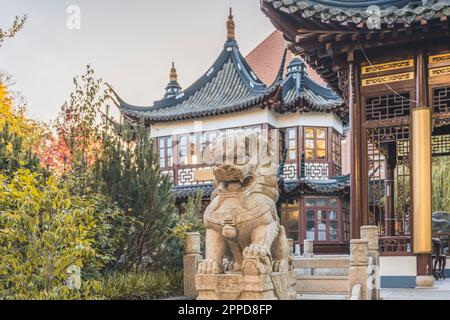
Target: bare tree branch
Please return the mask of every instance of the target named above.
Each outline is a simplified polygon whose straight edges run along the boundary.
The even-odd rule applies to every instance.
[[[4,30],[0,28],[0,47],[5,39],[14,37],[23,27],[27,19],[27,15],[21,16],[23,17],[16,16],[14,20],[13,24],[8,30]]]

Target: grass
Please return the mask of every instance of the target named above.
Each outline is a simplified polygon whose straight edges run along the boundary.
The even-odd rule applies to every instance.
[[[181,292],[183,285],[183,276],[182,271],[167,270],[167,271],[144,272],[126,273],[113,273],[107,276],[106,277],[103,283],[103,295],[106,299],[115,300],[147,300],[164,298],[179,294]]]

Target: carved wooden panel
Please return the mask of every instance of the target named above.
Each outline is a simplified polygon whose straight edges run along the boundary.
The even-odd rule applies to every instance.
[[[173,170],[165,170],[160,172],[164,175],[170,176],[169,177],[171,182],[173,183],[174,181],[174,174]]]
[[[284,167],[283,175],[285,180],[294,180],[298,178],[298,171],[297,164],[295,163],[286,163]]]
[[[307,162],[309,163],[305,163],[306,178],[308,179],[315,180],[324,180],[329,178],[329,164],[327,163],[313,163]]]
[[[437,88],[433,89],[433,108],[435,113],[445,113],[450,112],[450,87],[445,87],[441,88]]]
[[[365,109],[365,121],[382,120],[386,120],[394,118],[407,117],[410,113],[410,97],[409,93],[402,93],[398,94],[391,94],[378,96],[374,97],[370,97],[366,98]]]

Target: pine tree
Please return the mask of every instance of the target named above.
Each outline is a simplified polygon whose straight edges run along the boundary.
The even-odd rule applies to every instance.
[[[161,174],[158,163],[158,159],[155,152],[154,143],[150,136],[150,129],[141,123],[135,125],[127,123],[119,125],[109,119],[105,119],[105,128],[103,134],[103,154],[95,170],[98,175],[97,181],[101,181],[99,188],[129,214],[131,226],[129,234],[120,253],[115,268],[121,270],[140,269],[148,269],[155,268],[161,255],[171,254],[167,250],[167,245],[170,235],[168,231],[175,221],[175,207],[169,178]]]

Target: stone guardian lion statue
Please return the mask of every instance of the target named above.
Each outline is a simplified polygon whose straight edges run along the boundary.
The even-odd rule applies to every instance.
[[[274,272],[285,272],[293,269],[290,251],[284,228],[280,223],[276,209],[276,203],[279,197],[276,166],[267,139],[257,132],[248,130],[241,130],[230,133],[224,133],[218,136],[211,147],[211,152],[214,158],[214,165],[213,170],[216,188],[211,197],[211,202],[204,213],[204,221],[206,228],[206,245],[205,260],[198,265],[198,274],[220,274],[228,272],[237,273],[242,272],[243,275],[262,275]]]

